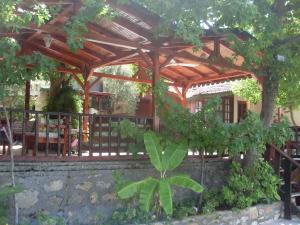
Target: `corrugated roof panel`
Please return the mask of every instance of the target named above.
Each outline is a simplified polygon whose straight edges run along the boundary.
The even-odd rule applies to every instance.
[[[123,12],[125,11],[117,10],[119,14],[123,17],[136,24],[143,28],[148,30],[152,29],[152,27],[148,25],[148,24],[143,21],[140,20],[132,15],[128,15],[130,14]]]
[[[105,19],[101,20],[99,24],[103,27],[107,29],[108,30],[112,31],[112,32],[122,36],[127,39],[129,40],[138,42],[142,44],[148,43],[148,40],[140,36],[126,28],[122,26],[118,25],[118,24],[108,20],[103,20]]]

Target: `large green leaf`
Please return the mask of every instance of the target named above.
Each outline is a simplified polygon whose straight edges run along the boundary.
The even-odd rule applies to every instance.
[[[195,192],[199,193],[203,191],[204,190],[202,186],[197,182],[189,177],[184,175],[178,175],[168,178],[169,182],[171,185],[175,185],[179,187],[190,189],[194,191]]]
[[[18,186],[14,187],[8,186],[4,186],[6,187],[0,187],[0,198],[3,198],[11,196],[17,193],[19,193],[23,191],[25,189],[23,188]]]
[[[158,185],[158,180],[155,179],[151,177],[150,177],[148,178],[147,178],[143,184],[142,184],[140,193],[140,197],[139,202],[140,200],[140,205],[141,209],[147,212],[149,212],[153,197]]]
[[[167,170],[173,170],[179,166],[181,164],[187,153],[188,149],[187,143],[184,141],[182,141],[179,145],[173,144],[168,145],[165,150],[163,156],[162,155],[163,168]]]
[[[162,171],[161,152],[161,148],[154,133],[150,132],[146,132],[144,135],[144,142],[146,150],[150,158],[150,160],[152,164],[157,170],[161,172]]]
[[[159,183],[159,192],[160,204],[161,206],[164,210],[167,215],[172,215],[173,211],[172,193],[171,188],[169,182],[165,179],[161,179]]]
[[[117,192],[118,196],[122,199],[125,199],[133,197],[138,191],[140,187],[145,181],[146,180],[141,180],[143,181],[134,182],[127,185]]]

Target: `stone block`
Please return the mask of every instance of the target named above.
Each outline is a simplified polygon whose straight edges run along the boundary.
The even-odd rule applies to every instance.
[[[16,202],[19,208],[24,209],[29,209],[33,207],[38,201],[39,200],[38,198],[39,192],[35,190],[26,190],[20,193],[16,194]]]
[[[53,192],[62,190],[63,186],[63,181],[61,180],[55,180],[53,181],[52,181],[48,184],[44,184],[44,188],[46,192]]]

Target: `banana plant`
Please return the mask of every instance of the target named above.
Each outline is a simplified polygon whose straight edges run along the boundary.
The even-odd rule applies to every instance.
[[[172,215],[173,211],[173,200],[171,187],[174,185],[183,188],[188,188],[195,192],[199,193],[203,191],[203,187],[196,181],[185,175],[175,175],[170,177],[166,176],[167,172],[172,171],[180,165],[187,154],[188,148],[187,144],[184,140],[180,144],[170,143],[163,148],[160,143],[159,138],[152,132],[149,131],[144,133],[144,144],[151,163],[160,174],[159,179],[151,177],[148,177],[140,181],[130,183],[117,192],[118,196],[122,199],[127,199],[139,194],[139,203],[142,210],[149,212],[155,198],[159,198],[159,204],[163,209],[167,215]]]

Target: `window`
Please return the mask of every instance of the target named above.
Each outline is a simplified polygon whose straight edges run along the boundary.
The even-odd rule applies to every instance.
[[[189,108],[191,113],[196,113],[202,110],[202,108],[203,104],[201,100],[194,100],[196,101],[191,101],[189,104]]]
[[[233,96],[226,96],[222,97],[222,103],[219,107],[217,112],[217,116],[221,118],[224,122],[229,123],[233,123],[233,114],[234,110],[233,101]],[[190,112],[192,113],[196,113],[202,110],[203,105],[205,104],[207,99],[203,99],[199,100],[196,100],[190,103]]]
[[[233,117],[234,105],[233,96],[225,96],[223,97],[222,98],[222,111],[223,121],[226,123],[233,123]]]
[[[198,100],[196,101],[195,102],[195,108],[194,112],[196,113],[200,111],[201,111],[202,107],[202,102]]]

